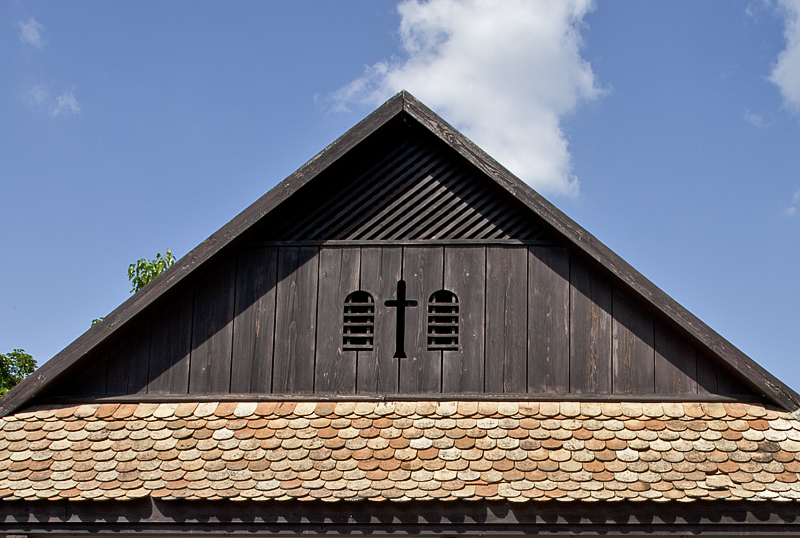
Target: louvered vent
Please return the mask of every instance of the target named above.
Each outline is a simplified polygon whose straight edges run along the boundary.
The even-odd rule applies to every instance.
[[[479,240],[512,239],[535,242],[546,240],[544,228],[508,194],[504,192],[460,157],[431,142],[410,137],[389,147],[369,153],[350,171],[341,171],[301,207],[289,212],[293,217],[268,232],[278,241],[365,240]]]
[[[344,306],[343,337],[343,350],[356,350],[369,351],[373,349],[374,335],[374,324],[375,304],[372,296],[367,291],[356,291],[346,297]]]
[[[428,305],[428,350],[458,350],[459,338],[459,309],[458,300],[455,294],[446,290],[440,290],[431,295]]]

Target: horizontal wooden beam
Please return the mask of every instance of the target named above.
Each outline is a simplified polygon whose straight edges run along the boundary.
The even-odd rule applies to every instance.
[[[373,502],[223,501],[164,501],[145,498],[137,501],[77,501],[0,502],[0,533],[68,535],[83,533],[153,535],[230,533],[257,536],[280,534],[345,534],[396,535],[425,534],[437,536],[532,534],[695,534],[718,535],[722,534],[800,536],[800,512],[797,503],[726,501],[679,503],[616,502],[611,506],[605,502],[586,503],[578,501],[567,503],[553,501],[516,503],[480,501]]]
[[[550,393],[534,394],[493,394],[479,393],[413,394],[301,394],[222,393],[218,394],[140,394],[87,398],[53,398],[41,402],[47,404],[123,403],[140,402],[174,403],[179,402],[212,402],[231,401],[236,402],[259,401],[283,401],[338,402],[359,401],[370,402],[393,401],[515,401],[526,402],[530,401],[621,402],[671,402],[764,403],[756,400],[752,394],[743,395],[695,394],[663,395],[643,394],[554,394]]]
[[[553,241],[535,241],[508,239],[493,239],[481,240],[459,239],[436,239],[432,240],[336,240],[314,241],[270,241],[250,243],[246,246],[259,247],[287,246],[291,247],[302,246],[364,246],[373,247],[378,246],[382,247],[387,246],[454,246],[458,245],[479,246],[485,245],[520,246],[535,245],[533,246],[554,245]]]

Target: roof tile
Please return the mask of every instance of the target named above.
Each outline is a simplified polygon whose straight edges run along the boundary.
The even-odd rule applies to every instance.
[[[751,404],[531,402],[269,402],[209,402],[172,404],[112,404],[54,407],[20,413],[0,422],[0,495],[7,499],[132,498],[147,496],[167,498],[388,499],[486,498],[520,501],[540,498],[569,499],[737,499],[754,497],[786,500],[800,498],[800,422],[785,413]]]

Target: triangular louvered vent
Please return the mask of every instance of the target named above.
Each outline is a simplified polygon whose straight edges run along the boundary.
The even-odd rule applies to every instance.
[[[282,241],[373,240],[483,240],[514,239],[524,241],[544,241],[544,228],[532,219],[530,212],[518,207],[519,203],[456,154],[435,141],[409,133],[400,143],[369,152],[349,170],[336,172],[337,177],[328,180],[338,188],[315,193],[314,202],[292,212],[292,216],[280,227],[272,229],[270,235]]]

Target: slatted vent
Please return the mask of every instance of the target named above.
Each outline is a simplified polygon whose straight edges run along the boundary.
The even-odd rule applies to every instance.
[[[440,290],[431,295],[428,305],[428,334],[427,339],[429,351],[436,350],[458,350],[459,336],[459,309],[458,300],[455,294],[446,290]]]
[[[478,240],[511,239],[534,242],[547,240],[544,228],[507,193],[503,192],[474,168],[462,162],[459,157],[429,142],[411,137],[396,145],[370,154],[360,161],[357,169],[339,173],[313,195],[314,199],[289,212],[293,217],[274,227],[267,233],[280,241],[361,240]]]
[[[351,293],[346,297],[344,306],[343,337],[343,351],[351,350],[372,351],[374,341],[374,324],[375,306],[373,297],[367,291],[356,291]]]

